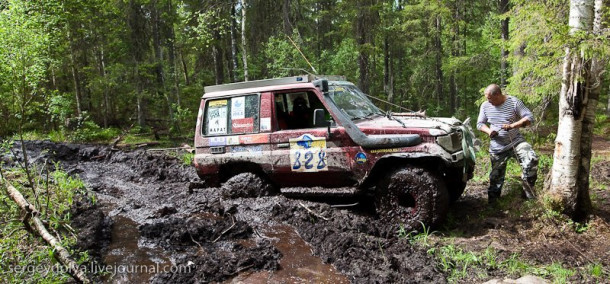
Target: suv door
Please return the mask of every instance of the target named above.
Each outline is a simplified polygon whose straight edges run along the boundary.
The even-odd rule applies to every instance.
[[[273,131],[270,135],[271,153],[274,163],[274,167],[272,179],[277,183],[283,186],[317,186],[330,187],[351,186],[357,183],[352,172],[353,162],[349,157],[353,156],[349,152],[357,151],[353,143],[346,133],[337,127],[333,127],[329,136],[328,127],[314,127],[313,122],[314,109],[323,109],[330,120],[331,116],[327,108],[319,98],[317,91],[313,90],[294,90],[277,92],[273,92],[273,110],[274,120]]]

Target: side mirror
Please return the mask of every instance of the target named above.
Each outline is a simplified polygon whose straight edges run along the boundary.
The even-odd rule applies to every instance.
[[[313,120],[314,127],[322,127],[326,126],[327,128],[328,137],[330,138],[332,134],[330,129],[332,122],[333,121],[327,121],[325,115],[326,117],[326,111],[323,109],[315,109],[314,112]]]
[[[313,123],[314,127],[320,127],[329,126],[330,124],[325,118],[325,110],[323,109],[315,109],[313,119],[314,119]]]

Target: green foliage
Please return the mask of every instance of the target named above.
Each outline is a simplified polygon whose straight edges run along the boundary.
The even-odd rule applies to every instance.
[[[2,257],[0,264],[0,282],[7,283],[63,283],[71,281],[71,277],[60,269],[60,265],[54,260],[53,251],[42,239],[28,232],[21,221],[22,215],[19,208],[6,193],[4,189],[4,181],[2,181],[0,196],[0,221],[3,225],[0,229],[0,253]],[[44,174],[35,177],[35,186],[39,200],[35,200],[34,196],[26,196],[30,203],[35,204],[41,213],[40,218],[49,222],[47,228],[51,234],[58,236],[63,246],[70,246],[76,244],[76,236],[71,227],[67,226],[70,219],[69,211],[76,194],[83,192],[84,184],[78,179],[71,177],[65,172],[60,169],[59,165],[55,165],[56,170],[48,173],[45,169],[34,169]],[[20,186],[24,181],[24,173],[19,170],[12,170],[8,172],[4,172],[4,176],[10,176],[12,185],[23,193],[31,191]],[[75,255],[77,262],[81,264],[90,260],[88,253],[79,253]]]
[[[181,155],[181,159],[184,165],[188,166],[192,166],[193,165],[193,161],[195,154],[193,153],[184,153]]]
[[[71,141],[87,142],[102,141],[108,141],[113,138],[117,137],[120,133],[120,130],[113,128],[102,128],[92,121],[86,117],[77,121],[77,125],[75,130],[69,136]]]
[[[31,1],[9,0],[2,2],[5,9],[0,10],[0,69],[0,108],[3,113],[1,118],[4,122],[0,128],[0,135],[11,133],[17,129],[21,130],[23,126],[30,121],[32,115],[41,111],[40,107],[41,97],[45,91],[42,83],[45,81],[46,69],[49,60],[48,51],[49,34],[45,30],[44,24],[47,19]]]

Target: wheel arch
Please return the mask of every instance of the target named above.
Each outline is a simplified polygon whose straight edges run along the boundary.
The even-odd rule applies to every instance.
[[[382,158],[377,161],[369,174],[367,175],[362,183],[361,188],[365,189],[373,187],[377,184],[379,180],[385,177],[389,173],[401,167],[410,166],[422,167],[442,176],[446,168],[447,168],[446,161],[439,157],[433,156],[419,156],[389,155]]]

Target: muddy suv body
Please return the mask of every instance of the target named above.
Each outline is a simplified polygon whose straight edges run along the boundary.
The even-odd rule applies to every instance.
[[[471,178],[474,165],[473,137],[469,125],[454,118],[432,118],[416,113],[395,114],[380,111],[355,85],[340,78],[303,76],[211,86],[207,87],[201,101],[196,127],[195,140],[196,153],[194,163],[199,176],[212,185],[224,182],[243,173],[252,173],[287,195],[316,196],[374,195],[376,209],[382,218],[398,219],[414,228],[421,224],[434,225],[443,219],[450,202],[456,200],[463,193],[467,180]]]

